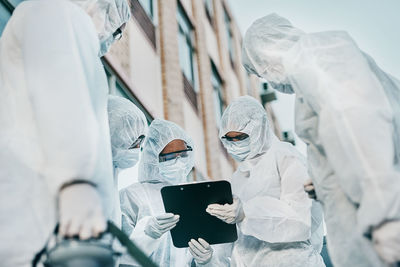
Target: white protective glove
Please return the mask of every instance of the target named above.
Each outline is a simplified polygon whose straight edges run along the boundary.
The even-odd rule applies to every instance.
[[[311,179],[310,179],[306,181],[304,185],[304,189],[306,193],[307,193],[309,198],[316,200],[317,200],[316,191],[315,193],[315,188]]]
[[[144,230],[146,234],[154,239],[158,239],[159,238],[165,233],[169,231],[175,227],[179,220],[179,215],[175,215],[172,213],[164,213],[164,214],[154,217],[151,218],[146,226]]]
[[[92,185],[84,183],[81,183],[70,185],[62,189],[59,194],[59,232],[62,237],[70,237],[79,236],[80,239],[84,240],[93,237],[99,237],[100,234],[106,230],[106,220],[103,211],[101,198],[96,188]]]
[[[198,265],[202,265],[206,264],[210,262],[213,254],[213,250],[211,246],[203,239],[199,238],[197,242],[195,239],[190,239],[192,240],[188,243],[189,245],[189,250]]]
[[[383,224],[379,227],[373,231],[372,236],[375,249],[380,257],[386,262],[390,264],[400,262],[400,221],[391,221]]]
[[[222,205],[218,204],[211,204],[207,207],[206,212],[207,212],[211,215],[216,217],[225,222],[229,224],[233,224],[241,222],[245,217],[244,211],[243,210],[242,203],[239,198],[235,197],[233,199],[233,204],[226,204]]]

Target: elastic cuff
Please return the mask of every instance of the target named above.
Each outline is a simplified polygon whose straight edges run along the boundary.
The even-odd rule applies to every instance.
[[[87,180],[80,179],[76,179],[74,180],[73,180],[63,184],[60,188],[59,191],[61,191],[67,187],[78,184],[87,184],[92,186],[96,188],[97,188],[97,184],[94,183],[94,182]]]

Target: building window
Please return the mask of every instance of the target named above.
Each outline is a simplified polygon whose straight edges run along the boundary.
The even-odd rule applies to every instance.
[[[23,1],[24,0],[0,0],[0,37],[8,21],[11,16],[11,14],[15,8],[19,3]]]
[[[226,10],[224,10],[224,16],[226,31],[227,38],[228,44],[228,48],[231,64],[234,69],[234,65],[235,61],[234,62],[235,54],[235,50],[233,34],[232,32],[231,19]]]
[[[155,27],[153,22],[154,20],[154,0],[131,0],[131,10],[132,15],[138,24],[139,24],[147,38],[152,45],[155,50],[156,47],[156,32]]]
[[[249,95],[253,95],[252,87],[252,83],[251,80],[250,75],[246,73],[245,75],[246,77],[246,82],[247,94]]]
[[[211,25],[213,25],[214,8],[213,7],[213,0],[204,0],[205,9],[207,17]]]
[[[0,4],[0,37],[11,15],[11,12],[2,4]]]
[[[190,21],[188,17],[180,3],[178,2],[177,16],[178,26],[178,40],[179,60],[183,78],[184,91],[191,104],[192,104],[196,111],[198,110],[198,106],[197,99],[198,88],[196,82],[196,71],[195,60],[194,43],[193,39],[194,31],[193,26]]]
[[[153,20],[154,18],[154,5],[153,0],[139,0],[140,3],[147,15]]]
[[[118,75],[105,60],[102,60],[103,65],[106,73],[109,87],[109,94],[118,96],[123,97],[131,101],[132,102],[144,113],[147,120],[149,124],[150,124],[153,119],[153,117],[137,98],[132,93],[125,84],[118,76]]]
[[[211,60],[211,66],[212,72],[211,81],[213,89],[214,108],[215,110],[215,117],[218,128],[220,125],[221,118],[223,113],[224,105],[222,90],[223,85],[220,76],[214,63]]]
[[[177,16],[179,31],[178,35],[179,55],[180,65],[183,73],[185,77],[193,87],[195,91],[196,89],[195,82],[194,61],[193,31],[193,27],[191,23],[182,6],[178,2],[178,9]]]

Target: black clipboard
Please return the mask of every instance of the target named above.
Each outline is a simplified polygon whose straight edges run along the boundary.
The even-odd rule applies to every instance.
[[[172,213],[180,215],[180,219],[177,225],[171,230],[171,234],[174,246],[178,248],[188,247],[188,242],[192,239],[202,238],[210,244],[230,243],[237,240],[237,235],[236,224],[228,224],[209,214],[206,211],[207,205],[216,203],[219,204],[233,203],[231,187],[229,181],[214,181],[210,182],[205,182],[188,184],[162,187],[161,193],[166,213]]]

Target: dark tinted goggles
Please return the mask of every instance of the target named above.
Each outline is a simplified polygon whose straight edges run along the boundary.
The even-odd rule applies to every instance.
[[[250,136],[244,133],[243,134],[233,137],[226,136],[226,135],[221,138],[228,140],[226,141],[241,141],[249,137]]]
[[[189,151],[193,151],[192,147],[188,146],[187,145],[187,149],[183,150],[159,155],[159,162],[164,162],[178,158],[178,157],[185,158],[189,156]]]
[[[146,136],[143,135],[139,136],[137,140],[127,149],[130,149],[139,148],[142,144],[145,138],[145,137]]]

